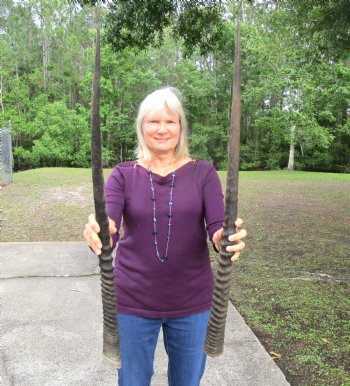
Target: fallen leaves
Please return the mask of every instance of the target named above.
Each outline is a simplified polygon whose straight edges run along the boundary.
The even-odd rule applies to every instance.
[[[281,354],[271,351],[269,353],[272,359],[275,360],[280,360],[281,358]]]

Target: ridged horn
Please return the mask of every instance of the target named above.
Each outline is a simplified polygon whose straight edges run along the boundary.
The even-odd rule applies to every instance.
[[[240,23],[238,17],[237,22],[237,32],[235,49],[234,68],[234,75],[232,91],[231,124],[231,136],[229,150],[227,180],[225,200],[225,206],[224,229],[221,244],[221,250],[218,259],[218,266],[216,274],[212,301],[211,314],[208,324],[205,346],[205,352],[210,356],[219,356],[223,351],[226,320],[227,311],[230,294],[230,286],[233,267],[231,259],[232,253],[226,252],[226,247],[233,244],[228,241],[228,236],[236,232],[235,221],[237,217],[238,191],[239,158],[240,140]]]
[[[100,40],[99,21],[97,20],[96,48],[92,96],[91,121],[91,135],[92,173],[94,200],[96,219],[100,226],[101,230],[99,234],[102,244],[102,252],[99,257],[99,261],[101,281],[102,303],[103,311],[103,352],[104,358],[118,368],[120,368],[121,364],[119,344],[118,324],[115,316],[116,312],[116,300],[114,288],[112,258],[112,250],[110,246],[109,226],[104,193],[104,182],[102,165],[101,144],[100,119],[99,107],[100,99]]]

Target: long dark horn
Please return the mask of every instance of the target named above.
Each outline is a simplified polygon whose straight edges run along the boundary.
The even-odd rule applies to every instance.
[[[231,136],[229,150],[227,181],[225,203],[225,208],[224,229],[221,244],[221,250],[219,256],[212,301],[211,314],[208,326],[205,347],[206,353],[211,356],[219,356],[223,351],[224,343],[225,327],[228,303],[230,295],[231,274],[233,269],[233,265],[231,259],[233,253],[226,252],[226,247],[233,244],[228,241],[228,236],[236,232],[235,221],[237,217],[238,191],[239,158],[240,142],[240,22],[237,18],[237,32],[234,63],[234,77],[232,91],[231,124]]]
[[[115,316],[116,312],[116,301],[114,288],[113,271],[112,263],[113,259],[111,255],[112,251],[110,244],[109,226],[105,202],[104,189],[104,182],[102,165],[101,146],[100,117],[99,111],[100,95],[100,40],[99,21],[97,21],[96,49],[92,96],[91,119],[91,142],[92,164],[92,172],[93,188],[96,219],[100,226],[100,231],[99,236],[102,242],[102,252],[99,258],[99,263],[101,274],[102,302],[103,308],[103,350],[104,358],[119,368],[121,367],[119,344],[118,324]]]

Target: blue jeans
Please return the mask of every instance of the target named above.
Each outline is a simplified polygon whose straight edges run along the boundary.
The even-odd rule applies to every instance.
[[[204,351],[204,345],[208,320],[210,311],[206,311],[191,316],[176,318],[154,319],[122,314],[118,314],[118,318],[120,338],[120,343],[122,367],[118,370],[119,386],[149,386],[153,373],[153,367],[154,355],[160,329],[162,326],[164,341],[164,345],[169,359],[168,366],[168,378],[169,386],[198,386],[204,371],[206,359],[206,355]]]

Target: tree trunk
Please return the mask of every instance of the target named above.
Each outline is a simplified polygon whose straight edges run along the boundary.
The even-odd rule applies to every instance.
[[[49,53],[49,44],[48,40],[44,37],[42,43],[42,60],[43,78],[43,82],[44,90],[47,91],[48,91],[48,77]]]
[[[228,161],[227,184],[225,202],[225,212],[224,227],[221,243],[221,250],[219,256],[212,301],[210,321],[209,319],[205,346],[205,350],[208,355],[213,356],[217,356],[223,353],[226,318],[229,298],[230,294],[231,274],[233,269],[233,265],[231,259],[233,253],[226,252],[226,247],[233,244],[228,241],[228,236],[236,232],[235,221],[237,217],[238,189],[239,156],[240,136],[240,24],[238,18],[237,23],[237,35],[234,64],[234,78],[232,90],[232,98],[231,123],[232,127]]]
[[[99,109],[100,89],[99,81],[100,79],[100,43],[99,22],[97,19],[96,53],[93,83],[91,119],[91,139],[92,161],[92,174],[96,219],[100,226],[101,230],[99,234],[102,244],[102,252],[99,258],[99,263],[101,271],[102,304],[103,308],[103,352],[105,359],[120,369],[121,364],[120,359],[118,324],[115,316],[116,312],[116,302],[114,284],[113,269],[110,242],[109,227],[106,209],[104,191],[104,182],[102,166],[100,119]]]
[[[295,133],[295,125],[292,125],[291,128],[290,147],[289,152],[288,171],[293,171],[294,169],[294,163],[295,145],[294,141]]]
[[[78,86],[77,81],[73,81],[71,85],[70,86],[70,102],[69,104],[72,109],[74,109],[76,105],[78,99],[78,95],[79,91],[78,90]]]

